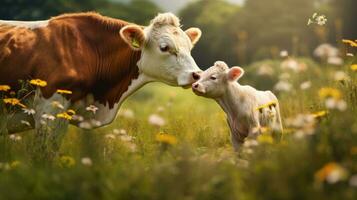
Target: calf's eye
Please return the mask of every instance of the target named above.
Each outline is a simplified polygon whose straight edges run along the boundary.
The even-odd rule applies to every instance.
[[[211,80],[215,80],[218,79],[214,76],[211,76],[210,78]]]
[[[166,44],[161,44],[160,46],[160,50],[163,52],[168,52],[169,50],[169,46]]]

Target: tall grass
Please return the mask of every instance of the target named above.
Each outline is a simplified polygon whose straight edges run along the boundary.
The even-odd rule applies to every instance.
[[[36,133],[32,131],[21,134],[22,140],[16,140],[5,134],[0,139],[1,162],[0,167],[0,199],[191,199],[355,199],[357,195],[357,177],[357,117],[356,111],[357,81],[357,73],[350,70],[350,62],[343,67],[321,66],[302,58],[308,67],[306,71],[297,72],[280,69],[280,61],[266,61],[247,67],[247,76],[242,78],[243,82],[256,85],[258,89],[272,89],[282,73],[290,73],[289,82],[293,85],[292,90],[278,93],[286,130],[282,140],[258,140],[259,145],[245,145],[239,156],[233,151],[224,113],[214,101],[195,96],[190,90],[169,87],[159,83],[147,85],[126,101],[122,107],[119,118],[110,126],[92,131],[86,131],[73,127],[69,128],[54,159],[46,159],[46,152],[32,151],[39,144],[36,140]],[[298,130],[288,126],[287,119],[302,113],[309,114],[317,111],[326,110],[324,100],[319,97],[318,92],[321,87],[336,88],[343,93],[343,98],[347,103],[347,109],[343,111],[334,109],[328,110],[328,115],[319,117],[313,127],[313,134],[305,133],[303,128]],[[261,64],[269,64],[274,70],[274,74],[264,77],[255,74]],[[150,123],[148,119],[151,114],[157,114],[165,120],[165,125],[157,126]],[[173,143],[157,140],[158,133],[167,134],[177,139],[177,143]],[[333,77],[340,69],[350,77],[347,81],[335,81]],[[33,154],[45,156],[38,165],[33,164]],[[300,89],[300,84],[305,81],[311,81],[311,87],[305,90]],[[129,109],[133,112],[134,116],[124,113]]]

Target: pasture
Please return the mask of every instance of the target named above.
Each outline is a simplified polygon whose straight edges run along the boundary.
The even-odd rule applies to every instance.
[[[347,57],[344,64],[339,66],[319,63],[305,58],[285,58],[256,62],[248,66],[242,66],[246,71],[245,76],[239,81],[243,84],[250,84],[262,90],[275,88],[275,92],[279,97],[285,131],[283,135],[277,135],[267,130],[254,141],[247,141],[238,156],[233,150],[225,115],[216,102],[194,95],[190,89],[173,88],[160,83],[152,83],[145,86],[125,101],[115,122],[109,126],[91,131],[81,130],[71,126],[64,136],[58,151],[52,153],[51,144],[46,142],[51,135],[45,133],[39,136],[33,131],[12,135],[4,134],[0,136],[0,199],[84,199],[252,199],[357,199],[357,70],[354,57]],[[12,106],[1,103],[2,109],[11,109]]]

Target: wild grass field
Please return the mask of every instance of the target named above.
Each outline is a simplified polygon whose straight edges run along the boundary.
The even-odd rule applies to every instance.
[[[158,83],[152,83],[141,89],[124,103],[116,121],[110,126],[92,131],[87,131],[71,127],[64,137],[59,150],[56,154],[48,153],[44,142],[36,137],[36,132],[31,131],[20,134],[0,136],[0,200],[26,199],[200,199],[357,199],[357,66],[353,65],[356,57],[348,57],[342,66],[334,66],[304,58],[290,58],[260,61],[249,66],[242,66],[246,71],[246,75],[239,81],[243,84],[250,84],[262,90],[267,89],[273,90],[279,97],[285,130],[282,136],[272,135],[268,129],[254,141],[249,139],[238,154],[234,152],[230,140],[229,128],[226,123],[225,114],[213,100],[196,96],[189,90],[171,87]],[[9,109],[9,105],[1,104]]]

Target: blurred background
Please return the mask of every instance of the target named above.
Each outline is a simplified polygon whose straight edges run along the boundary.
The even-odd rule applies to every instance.
[[[314,50],[319,44],[328,43],[342,49],[340,42],[343,38],[350,39],[356,39],[356,24],[352,22],[356,17],[355,9],[357,5],[357,0],[270,0],[268,4],[265,0],[31,0],[1,0],[0,19],[11,20],[33,20],[46,19],[50,17],[69,12],[96,11],[104,15],[122,19],[144,25],[159,12],[172,11],[180,17],[185,28],[193,26],[201,28],[203,32],[203,37],[194,50],[193,55],[198,63],[203,69],[210,66],[217,60],[223,60],[232,65],[246,65],[258,60],[278,58],[281,51],[286,50],[291,55],[297,57],[308,57],[312,55]],[[307,25],[308,20],[315,12],[327,16],[327,22],[325,26]]]

